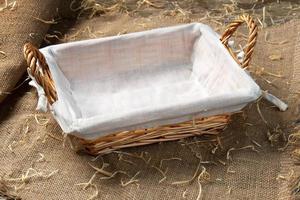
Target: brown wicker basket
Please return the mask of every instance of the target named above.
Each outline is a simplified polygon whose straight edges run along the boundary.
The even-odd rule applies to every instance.
[[[131,147],[145,145],[160,142],[177,140],[193,136],[197,136],[205,134],[212,135],[216,135],[222,131],[230,121],[230,113],[226,114],[202,118],[196,119],[181,123],[130,131],[125,131],[114,133],[92,140],[88,140],[76,137],[88,153],[95,155],[100,154],[108,153],[121,148]],[[247,67],[249,64],[257,38],[257,31],[258,29],[252,18],[248,15],[242,15],[231,23],[226,29],[220,40],[228,50],[232,56],[240,65],[243,68]],[[43,54],[35,47],[32,44],[28,43],[24,45],[24,55],[28,65],[28,73],[35,78],[38,84],[42,86],[49,103],[52,104],[57,100],[57,95],[54,83],[49,69]],[[229,47],[228,43],[229,39],[234,33],[240,25],[244,23],[245,22],[249,30],[249,35],[248,42],[244,50],[245,54],[244,61],[240,63],[233,52]]]

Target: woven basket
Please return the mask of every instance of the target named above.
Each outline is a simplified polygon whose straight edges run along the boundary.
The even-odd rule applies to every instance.
[[[144,129],[116,132],[91,140],[75,137],[82,145],[87,152],[94,155],[108,153],[118,149],[137,146],[146,145],[159,142],[177,140],[193,136],[197,136],[205,134],[210,135],[217,135],[223,130],[229,122],[231,113],[226,114],[195,119],[193,120],[180,123]],[[258,29],[252,18],[248,15],[242,15],[228,26],[220,39],[221,41],[239,65],[243,68],[247,67],[249,64],[257,38],[257,31]],[[57,99],[57,95],[53,79],[43,54],[35,47],[32,44],[28,43],[24,47],[24,55],[28,65],[28,72],[44,90],[48,103],[52,105]],[[249,35],[248,42],[244,50],[245,55],[243,61],[239,62],[236,56],[229,46],[228,42],[230,38],[241,24],[243,24],[245,22],[249,30]]]

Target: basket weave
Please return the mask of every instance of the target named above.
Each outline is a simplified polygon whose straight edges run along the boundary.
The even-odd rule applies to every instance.
[[[112,133],[108,135],[100,137],[94,140],[87,140],[82,138],[76,137],[88,153],[95,155],[107,153],[122,148],[138,146],[150,144],[165,141],[170,141],[182,139],[187,137],[203,135],[203,134],[216,135],[222,131],[229,122],[231,113],[196,119],[190,121],[169,125],[137,130]],[[220,40],[228,50],[232,56],[240,65],[243,68],[247,67],[249,64],[257,38],[257,31],[258,29],[252,18],[248,15],[242,15],[231,23],[226,29]],[[57,99],[57,95],[54,83],[49,68],[43,55],[38,49],[31,44],[28,43],[24,45],[24,55],[28,65],[28,73],[36,79],[37,83],[43,87],[46,96],[50,105],[54,103]],[[233,51],[229,47],[228,42],[230,38],[241,24],[245,22],[249,30],[249,37],[244,51],[245,55],[243,62],[239,62]]]

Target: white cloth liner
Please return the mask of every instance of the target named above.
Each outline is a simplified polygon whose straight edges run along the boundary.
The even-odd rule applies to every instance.
[[[253,80],[235,61],[221,43],[218,35],[209,26],[198,23],[194,23],[117,36],[81,41],[50,46],[40,49],[46,59],[55,83],[58,99],[51,107],[51,111],[65,133],[69,133],[87,139],[93,139],[117,131],[122,131],[140,128],[145,128],[190,120],[195,118],[238,111],[248,103],[257,99],[261,94],[260,88]],[[43,102],[44,94],[39,92],[39,101]],[[35,81],[33,85],[40,90]]]

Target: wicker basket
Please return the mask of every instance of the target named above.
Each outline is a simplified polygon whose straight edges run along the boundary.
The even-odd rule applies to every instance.
[[[229,122],[231,113],[201,118],[175,124],[162,125],[162,126],[143,129],[115,132],[92,140],[76,137],[88,153],[95,155],[100,154],[108,153],[121,148],[131,147],[145,145],[160,142],[177,140],[193,136],[197,136],[205,134],[212,135],[216,135],[222,131]],[[232,56],[240,65],[243,68],[247,67],[249,64],[257,38],[257,29],[258,29],[253,20],[249,15],[242,15],[228,26],[220,40],[228,50]],[[35,47],[32,44],[28,43],[24,47],[24,55],[28,65],[28,72],[30,76],[35,78],[36,82],[43,87],[46,98],[47,96],[48,103],[52,105],[57,99],[57,94],[54,82],[47,63],[42,53]],[[228,43],[229,39],[234,33],[240,25],[245,22],[249,30],[248,44],[244,50],[245,55],[243,61],[239,62],[232,50],[229,47]]]

